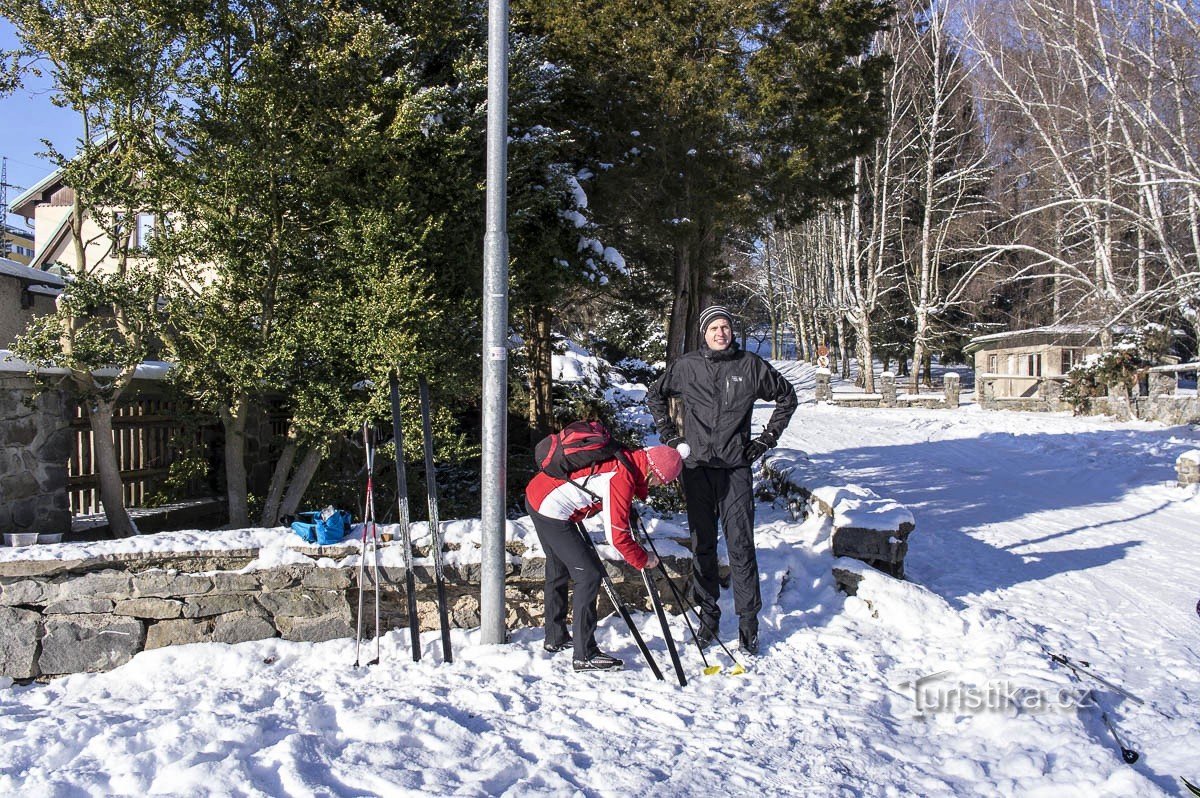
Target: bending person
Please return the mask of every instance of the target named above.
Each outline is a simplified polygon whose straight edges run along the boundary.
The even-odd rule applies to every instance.
[[[633,498],[646,499],[649,487],[674,481],[682,470],[682,458],[676,450],[666,445],[630,451],[572,473],[569,480],[557,479],[540,471],[526,487],[526,506],[546,556],[545,575],[545,650],[554,653],[574,644],[573,670],[578,671],[618,670],[624,666],[622,660],[601,651],[596,644],[597,596],[601,585],[602,567],[590,544],[581,538],[575,524],[587,517],[601,514],[607,539],[631,566],[640,569],[657,565],[657,558],[635,542],[630,523]],[[567,631],[568,581],[574,579],[574,637]]]

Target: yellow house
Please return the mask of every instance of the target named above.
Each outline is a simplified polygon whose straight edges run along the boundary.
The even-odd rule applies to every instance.
[[[36,269],[45,269],[60,261],[69,273],[78,267],[71,226],[73,214],[74,191],[63,183],[61,169],[55,171],[24,192],[11,203],[11,212],[25,218],[34,231],[35,252],[28,265]],[[84,219],[82,235],[86,244],[85,257],[89,268],[103,268],[104,262],[113,256],[113,243],[103,229],[92,219]],[[145,246],[154,229],[154,215],[138,213],[131,220],[129,229],[134,247]]]
[[[9,260],[24,265],[29,265],[35,255],[34,234],[30,231],[5,223],[0,231],[0,258]]]

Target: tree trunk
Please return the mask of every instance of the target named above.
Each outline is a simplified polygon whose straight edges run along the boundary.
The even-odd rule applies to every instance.
[[[298,448],[296,429],[292,426],[288,426],[287,441],[273,472],[267,496],[260,519],[260,525],[264,527],[273,527],[277,525],[281,516],[279,507]]]
[[[530,392],[527,419],[529,425],[530,443],[534,444],[551,431],[554,424],[553,399],[552,330],[552,313],[548,308],[530,308],[527,315],[526,334],[528,338]]]
[[[915,309],[916,325],[913,348],[913,367],[911,372],[909,388],[912,393],[919,393],[919,383],[922,366],[927,350],[927,338],[929,326],[929,318],[927,309],[919,305]]]
[[[324,440],[313,444],[306,450],[300,464],[296,469],[280,507],[280,516],[294,516],[299,509],[300,503],[323,458],[328,442]]]
[[[92,430],[95,464],[101,499],[111,534],[115,537],[124,538],[138,534],[124,504],[123,491],[113,432],[114,403],[97,401],[87,406],[88,419]]]
[[[249,526],[248,511],[248,482],[245,461],[245,432],[249,402],[245,396],[240,396],[235,401],[235,407],[222,406],[219,411],[225,435],[224,446],[224,462],[226,474],[226,487],[229,528],[234,529]]]
[[[838,356],[840,361],[841,377],[848,380],[851,376],[850,371],[850,359],[846,353],[847,346],[846,337],[846,327],[844,318],[838,318],[836,322],[836,332],[838,344]]]

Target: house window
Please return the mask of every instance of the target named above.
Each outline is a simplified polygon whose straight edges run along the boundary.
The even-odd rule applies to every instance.
[[[988,356],[988,373],[997,373],[998,365],[998,355],[992,355]]]
[[[143,214],[137,214],[137,221],[135,245],[139,248],[147,248],[153,234],[154,228],[155,218],[153,214]]]
[[[1061,373],[1065,375],[1073,368],[1081,363],[1083,358],[1081,349],[1068,349],[1064,348],[1061,353]]]
[[[1040,377],[1042,374],[1042,358],[1041,354],[1031,354],[1027,356],[1027,375]]]

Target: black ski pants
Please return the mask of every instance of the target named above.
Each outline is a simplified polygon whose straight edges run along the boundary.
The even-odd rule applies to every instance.
[[[568,607],[568,582],[573,580],[575,585],[573,602],[574,620],[573,642],[575,659],[586,660],[599,651],[595,639],[597,620],[597,599],[602,579],[602,567],[592,546],[583,539],[574,522],[544,517],[526,505],[546,556],[544,601],[545,617],[545,644],[556,645],[564,641],[567,629],[566,622]]]
[[[757,617],[762,605],[758,568],[753,533],[754,514],[751,470],[749,466],[726,468],[698,466],[684,468],[683,483],[694,558],[693,594],[705,624],[716,631],[720,616],[717,545],[719,520],[725,536],[729,557],[735,609],[742,629],[757,631]]]

